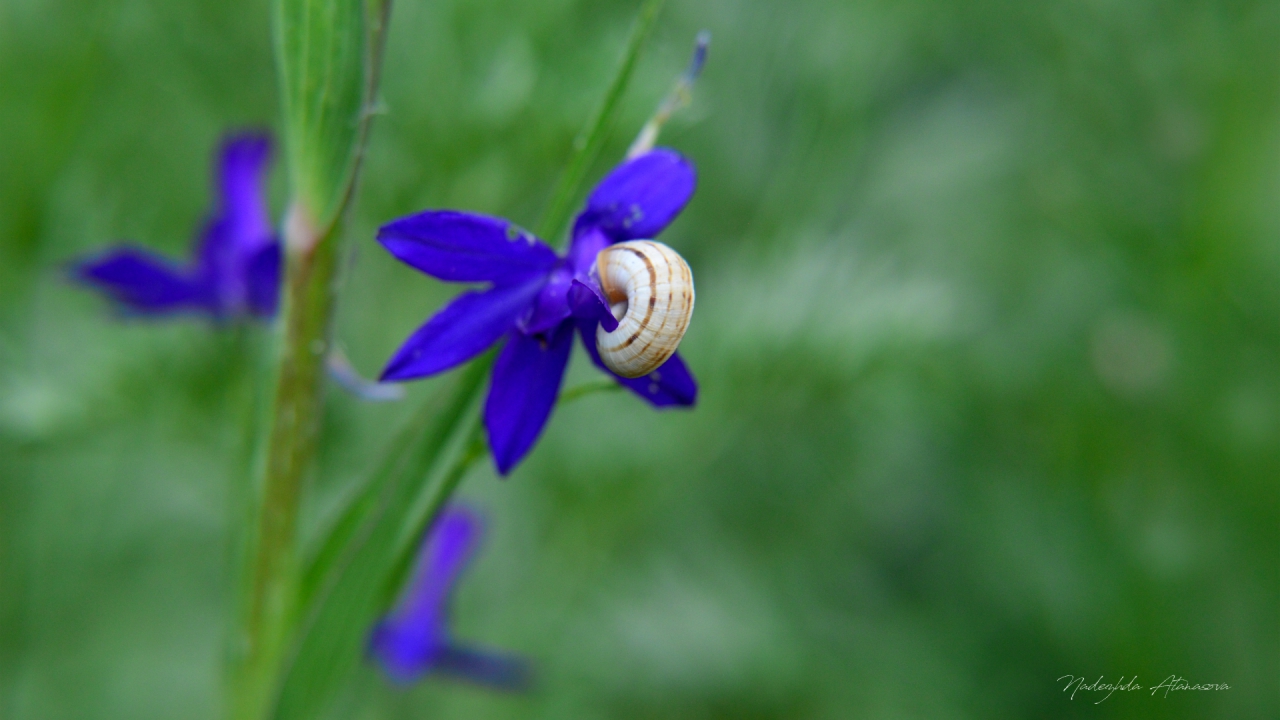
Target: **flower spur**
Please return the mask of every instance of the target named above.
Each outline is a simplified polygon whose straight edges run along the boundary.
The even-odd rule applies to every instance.
[[[263,134],[247,133],[226,137],[218,151],[216,176],[217,204],[214,214],[204,225],[193,250],[194,257],[183,266],[142,249],[128,246],[118,247],[72,265],[72,278],[108,294],[125,313],[153,315],[184,313],[205,314],[219,320],[250,316],[269,318],[276,312],[281,270],[281,246],[272,227],[266,197],[266,179],[271,157],[271,140]]]
[[[484,412],[484,422],[498,471],[505,476],[529,452],[553,410],[577,330],[594,363],[630,390],[657,407],[694,405],[697,385],[671,343],[665,363],[639,377],[625,377],[609,369],[596,346],[597,327],[607,333],[620,325],[610,308],[618,305],[603,285],[597,258],[608,248],[657,236],[685,207],[697,186],[693,164],[672,150],[661,148],[642,153],[614,169],[596,186],[575,221],[568,250],[563,258],[534,236],[503,218],[453,211],[427,211],[393,221],[380,229],[378,239],[395,258],[429,275],[448,282],[491,283],[489,289],[468,291],[447,305],[407,339],[386,365],[381,381],[403,381],[439,373],[472,358],[504,337],[506,341],[496,360]],[[693,309],[690,284],[687,309]]]
[[[369,649],[388,676],[397,683],[409,683],[429,672],[440,672],[488,686],[512,690],[523,689],[529,682],[529,671],[524,659],[460,645],[452,639],[448,627],[447,608],[454,586],[478,547],[482,533],[482,522],[477,515],[462,506],[448,506],[432,524],[424,539],[413,575],[398,606],[376,625],[370,636]]]

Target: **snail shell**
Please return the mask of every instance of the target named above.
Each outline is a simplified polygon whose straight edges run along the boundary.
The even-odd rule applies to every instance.
[[[602,325],[597,328],[596,345],[604,364],[618,375],[629,378],[641,377],[660,367],[675,351],[687,328],[693,311],[695,298],[691,270],[683,258],[668,246],[651,240],[636,240],[610,245],[597,255],[597,268],[601,287],[619,324],[613,332],[607,332]]]

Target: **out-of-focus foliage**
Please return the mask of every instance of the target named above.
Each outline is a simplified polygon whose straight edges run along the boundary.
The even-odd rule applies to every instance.
[[[694,103],[663,137],[698,163],[702,183],[691,207],[662,239],[685,253],[698,277],[698,311],[682,352],[703,383],[697,410],[658,414],[622,392],[596,395],[558,410],[538,450],[506,483],[486,468],[467,479],[462,494],[490,515],[491,539],[455,604],[458,633],[528,654],[540,672],[535,693],[511,698],[437,680],[398,692],[370,671],[347,694],[346,717],[646,718],[1273,717],[1280,714],[1280,452],[1280,5],[1260,2],[669,2],[596,175],[617,158],[685,60],[697,29],[713,31],[712,54]],[[189,243],[208,200],[208,156],[224,129],[275,123],[278,109],[266,2],[16,0],[0,5],[0,706],[2,718],[216,718],[221,704],[220,671],[235,579],[226,562],[243,503],[266,331],[115,320],[95,297],[62,281],[61,262],[124,237],[176,255]],[[402,2],[393,11],[379,117],[356,210],[338,334],[355,363],[371,375],[410,331],[455,291],[397,264],[371,241],[378,223],[429,206],[491,212],[532,226],[617,58],[635,6],[618,2]],[[333,393],[307,527],[312,534],[434,381],[426,381],[402,404],[370,406]],[[1066,697],[1060,675],[1134,676],[1147,687],[1171,674],[1232,687],[1229,692]],[[596,377],[579,355],[569,385]]]

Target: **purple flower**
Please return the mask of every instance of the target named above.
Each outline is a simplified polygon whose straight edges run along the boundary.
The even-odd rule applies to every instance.
[[[276,311],[280,281],[281,247],[271,225],[266,195],[266,178],[271,155],[271,140],[263,134],[241,134],[224,139],[217,160],[217,205],[211,218],[205,222],[194,249],[194,257],[186,263],[175,263],[143,249],[125,246],[111,249],[93,258],[77,262],[72,269],[72,278],[103,291],[128,313],[158,315],[190,312],[207,314],[218,319],[246,316],[271,317]]]
[[[447,607],[453,588],[478,546],[482,533],[482,523],[474,513],[460,506],[452,506],[443,510],[426,535],[411,581],[400,604],[374,628],[370,640],[370,650],[392,681],[408,684],[428,672],[441,672],[486,685],[507,689],[520,689],[528,683],[528,668],[522,659],[462,646],[453,641],[448,630]]]
[[[611,332],[617,325],[592,271],[599,251],[614,243],[655,237],[679,214],[695,190],[696,174],[691,163],[674,151],[660,148],[631,159],[613,170],[596,186],[574,224],[570,245],[564,258],[526,231],[504,219],[454,211],[427,211],[393,221],[379,229],[378,240],[399,260],[433,277],[450,282],[489,283],[490,288],[463,293],[410,336],[388,363],[381,380],[408,380],[438,373],[470,359],[505,336],[507,342],[496,359],[483,418],[498,471],[505,475],[530,451],[554,407],[577,329],[594,363],[653,406],[690,406],[696,401],[697,384],[677,353],[650,375],[627,379],[612,373],[603,365],[595,346],[597,324]]]

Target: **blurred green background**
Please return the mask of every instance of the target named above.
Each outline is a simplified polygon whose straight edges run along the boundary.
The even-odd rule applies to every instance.
[[[698,311],[683,350],[703,389],[695,411],[657,413],[625,393],[593,396],[558,410],[534,454],[505,482],[486,466],[471,473],[461,494],[490,518],[487,548],[461,587],[454,610],[458,636],[528,654],[540,675],[535,693],[508,697],[437,679],[397,691],[366,670],[339,714],[358,718],[1280,718],[1280,5],[1266,2],[821,0],[669,2],[593,179],[615,162],[686,59],[697,29],[712,31],[711,57],[692,104],[662,137],[698,163],[701,187],[687,211],[662,238],[686,254],[698,279]],[[124,238],[180,256],[209,204],[209,156],[224,130],[274,124],[277,112],[266,0],[6,0],[0,7],[0,718],[217,718],[233,576],[228,564],[269,331],[115,319],[99,298],[60,279],[62,262]],[[356,365],[373,375],[416,325],[456,292],[395,262],[371,240],[378,223],[431,206],[495,213],[532,226],[621,51],[635,3],[561,0],[534,3],[397,1],[389,42],[383,99],[355,215],[338,334]],[[306,526],[313,533],[433,380],[396,405],[365,405],[333,390]],[[1065,674],[1230,684],[1229,692],[1066,696],[1057,679]],[[567,386],[599,376],[577,349]],[[283,173],[275,173],[274,208],[283,207]]]

